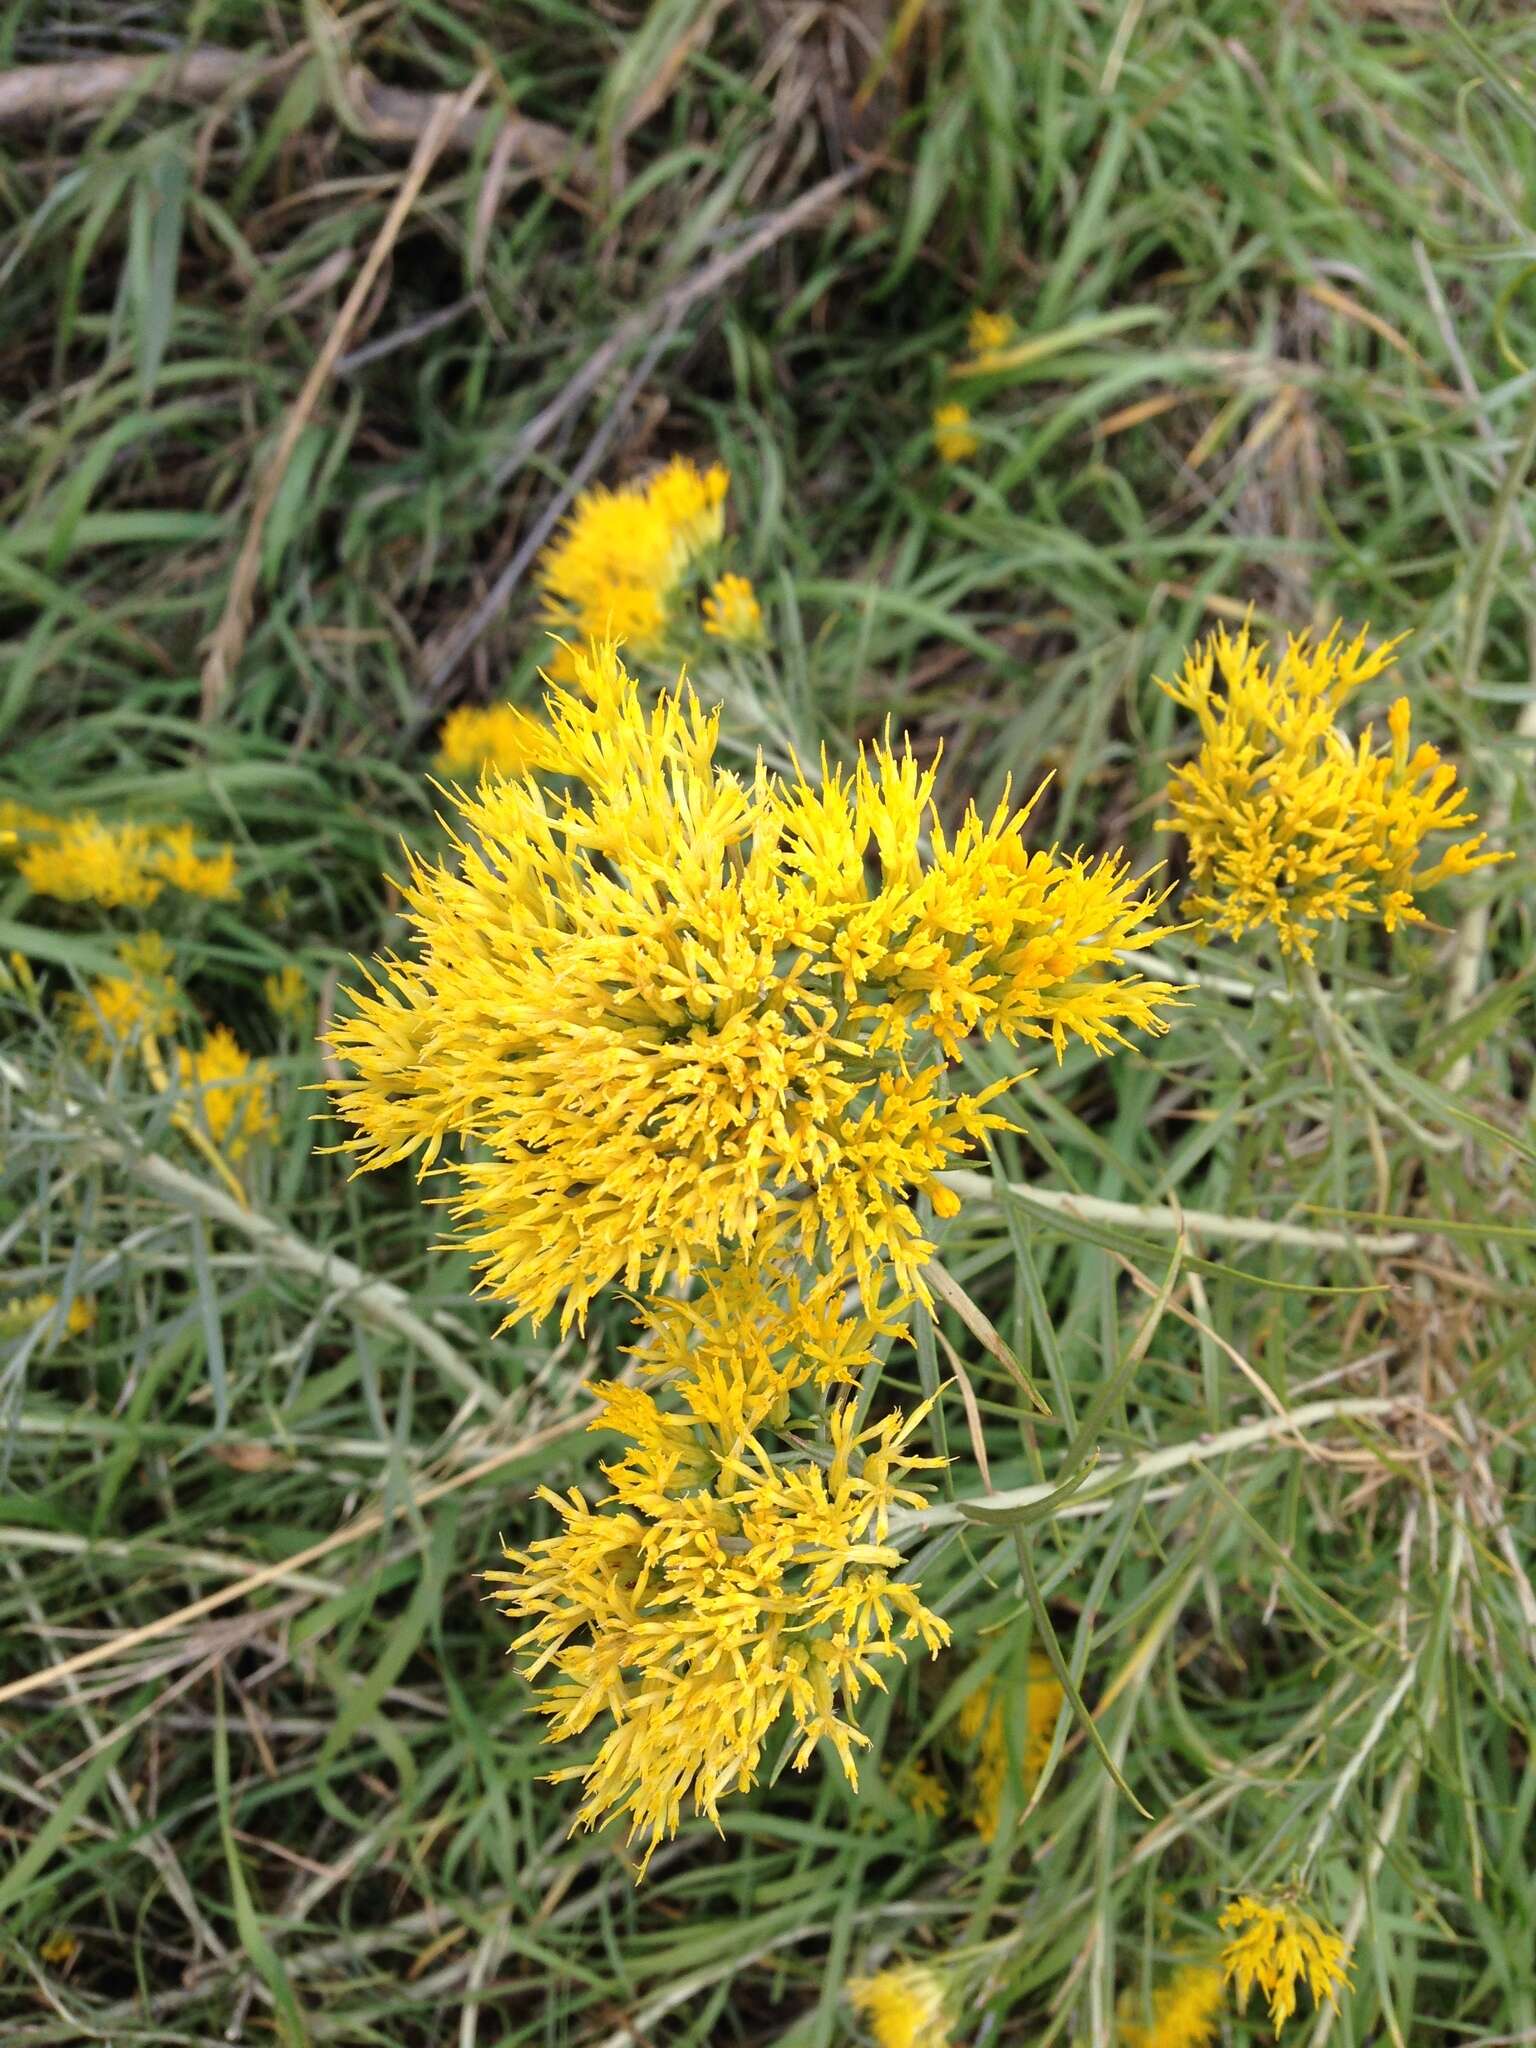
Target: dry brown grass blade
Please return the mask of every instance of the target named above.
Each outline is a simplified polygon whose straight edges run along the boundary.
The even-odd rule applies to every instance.
[[[484,88],[489,75],[482,70],[461,95],[440,100],[418,142],[399,191],[291,410],[262,478],[219,621],[209,641],[203,667],[201,714],[206,723],[218,713],[241,655],[251,619],[265,527],[301,435],[350,338],[380,272],[454,127],[464,118]]]
[[[151,56],[88,56],[61,63],[24,66],[0,73],[0,126],[83,122],[123,99],[138,96],[205,104],[237,89],[270,96],[286,88],[301,52],[266,58],[215,45]],[[459,152],[473,151],[489,126],[496,130],[497,146],[573,193],[591,187],[596,175],[592,157],[555,125],[517,114],[463,110],[452,120],[443,147]],[[384,85],[363,66],[351,66],[343,73],[349,108],[357,134],[379,144],[417,144],[444,107],[452,107],[456,96]]]
[[[714,297],[728,281],[789,234],[825,215],[828,208],[868,171],[862,164],[822,180],[788,205],[768,217],[726,249],[618,322],[604,342],[591,352],[560,392],[526,424],[490,479],[491,493],[499,493],[533,453],[591,396],[628,352],[649,337],[663,336],[675,329],[693,307]],[[469,614],[449,629],[432,650],[423,686],[427,699],[435,697],[496,616],[504,609],[525,567],[529,548],[523,548]]]
[[[258,1568],[240,1580],[137,1627],[0,1687],[0,1705],[23,1697],[171,1633],[379,1531],[394,1510],[383,1506],[371,1509],[328,1536],[279,1561]],[[587,1427],[600,1413],[595,1405],[544,1428],[495,1453],[464,1472],[419,1490],[412,1502],[417,1511]]]

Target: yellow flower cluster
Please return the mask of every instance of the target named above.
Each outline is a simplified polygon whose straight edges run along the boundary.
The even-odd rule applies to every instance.
[[[731,572],[718,578],[701,604],[705,634],[744,647],[763,645],[765,633],[762,609],[750,579]]]
[[[198,855],[192,826],[183,824],[154,828],[131,822],[108,823],[91,810],[60,818],[10,803],[0,807],[0,824],[7,834],[4,844],[31,892],[67,902],[93,902],[108,908],[144,908],[155,902],[167,887],[209,901],[228,901],[236,895],[234,848],[225,845],[209,855]]]
[[[265,1061],[251,1059],[224,1025],[209,1030],[199,1051],[177,1048],[174,1074],[178,1091],[188,1097],[196,1126],[229,1161],[240,1162],[257,1142],[274,1135],[278,1127],[272,1099],[272,1074]]]
[[[1209,2048],[1217,2033],[1224,1992],[1223,1972],[1207,1963],[1187,1963],[1152,1993],[1150,2017],[1144,2020],[1137,2016],[1143,2011],[1142,2001],[1133,1992],[1124,1993],[1117,2008],[1116,2038],[1121,2048]]]
[[[796,1768],[826,1739],[856,1786],[856,1750],[868,1741],[847,1716],[867,1684],[881,1687],[880,1661],[906,1655],[896,1634],[937,1651],[950,1632],[911,1586],[892,1577],[901,1555],[886,1542],[892,1507],[922,1503],[912,1476],[946,1461],[906,1449],[932,1403],[859,1427],[854,1400],[839,1400],[826,1412],[827,1457],[770,1450],[767,1431],[785,1429],[798,1390],[849,1384],[871,1357],[880,1319],[840,1315],[840,1287],[741,1264],[709,1277],[694,1303],[653,1302],[637,1359],[675,1395],[676,1407],[624,1382],[596,1387],[603,1414],[593,1428],[618,1431],[630,1441],[622,1459],[602,1468],[613,1491],[594,1509],[577,1492],[541,1495],[562,1519],[559,1533],[506,1555],[514,1570],[486,1573],[508,1615],[530,1624],[516,1641],[530,1679],[546,1680],[540,1703],[555,1740],[608,1724],[595,1760],[553,1774],[585,1783],[580,1824],[622,1813],[650,1853],[678,1825],[685,1801],[717,1822],[720,1798],[754,1784],[770,1730],[786,1712],[799,1733]]]
[[[1221,1963],[1228,1980],[1235,1982],[1239,2005],[1244,2008],[1255,1985],[1264,1997],[1277,2036],[1297,2008],[1297,1986],[1304,1981],[1315,2004],[1336,2003],[1338,1986],[1348,1983],[1349,1948],[1342,1939],[1292,1900],[1241,1896],[1222,1911],[1217,1925],[1233,1937],[1222,1952]]]
[[[1010,1755],[1016,1754],[1019,1778],[1026,1797],[1034,1789],[1048,1757],[1064,1692],[1047,1659],[1042,1656],[1031,1656],[1023,1701],[1022,1726],[1017,1726],[1003,1682],[989,1678],[967,1696],[956,1722],[959,1739],[977,1745],[971,1784],[971,1819],[982,1839],[990,1844],[995,1837],[1010,1776]]]
[[[295,962],[288,962],[279,970],[263,977],[263,991],[270,1008],[279,1021],[292,1027],[302,1026],[312,1015],[312,999],[308,983],[301,968]]]
[[[587,642],[610,640],[644,663],[699,651],[693,635],[701,625],[706,639],[756,649],[768,641],[762,606],[751,580],[737,573],[721,574],[709,587],[696,611],[686,587],[722,542],[729,473],[719,463],[702,470],[685,458],[676,458],[646,481],[612,490],[600,487],[580,495],[561,535],[542,555],[537,574],[544,595],[544,622],[555,637],[546,673],[560,683],[580,687],[586,671],[581,657]],[[541,721],[508,702],[485,707],[461,707],[449,713],[439,732],[437,773],[467,783],[489,773],[511,776],[564,771],[557,738]]]
[[[520,775],[547,765],[548,734],[538,720],[509,702],[485,707],[462,706],[449,713],[440,730],[436,765],[438,773],[450,779],[467,780],[491,771],[506,775]]]
[[[115,949],[124,971],[93,980],[84,995],[69,998],[65,1012],[90,1056],[104,1061],[116,1048],[175,1027],[181,999],[173,971],[174,955],[161,934],[148,932],[120,941]]]
[[[1336,727],[1347,698],[1390,667],[1398,642],[1368,651],[1364,632],[1346,645],[1337,626],[1321,642],[1294,638],[1275,664],[1245,628],[1235,636],[1222,629],[1189,656],[1177,681],[1159,686],[1200,725],[1201,748],[1192,762],[1174,769],[1168,794],[1173,816],[1159,825],[1187,838],[1193,887],[1188,906],[1206,927],[1236,939],[1253,928],[1269,925],[1282,952],[1310,961],[1322,925],[1364,916],[1379,918],[1388,930],[1426,920],[1416,897],[1439,880],[1473,871],[1506,856],[1482,851],[1485,834],[1457,841],[1421,866],[1425,840],[1475,822],[1454,768],[1429,744],[1411,748],[1409,702],[1399,697],[1387,713],[1388,745],[1380,747],[1369,724],[1353,745]]]
[[[50,1292],[37,1292],[29,1296],[15,1297],[0,1306],[0,1336],[17,1336],[34,1329],[57,1309],[60,1297]],[[72,1336],[84,1334],[93,1327],[96,1317],[95,1302],[90,1296],[75,1295],[71,1300],[65,1313],[62,1334]]]
[[[580,495],[560,537],[545,552],[536,571],[546,602],[546,621],[555,634],[574,636],[576,650],[563,645],[552,672],[567,681],[574,678],[576,653],[586,639],[615,638],[641,657],[656,651],[664,637],[676,595],[690,568],[722,540],[729,473],[718,463],[703,471],[679,456],[645,482],[612,490],[600,486]]]
[[[981,374],[1007,365],[1006,349],[1017,331],[1011,315],[976,309],[969,318],[967,332],[967,352],[951,365],[948,373],[952,378]],[[931,425],[934,448],[941,460],[950,463],[961,462],[977,452],[981,444],[969,407],[957,400],[946,400],[934,408]]]
[[[867,2022],[878,2048],[948,2048],[950,2033],[945,2020],[943,1983],[935,1971],[916,1963],[896,1964],[870,1977],[850,1980],[848,1997],[855,2013]]]
[[[935,408],[932,418],[934,445],[939,458],[946,462],[959,462],[974,454],[980,446],[979,438],[974,431],[970,410],[959,401],[949,401]]]
[[[975,309],[968,320],[967,339],[970,362],[974,365],[984,365],[997,356],[1013,339],[1017,330],[1012,315]]]
[[[568,781],[558,795],[527,775],[458,798],[464,833],[451,864],[414,863],[403,889],[418,955],[394,962],[332,1030],[332,1046],[354,1071],[333,1086],[363,1166],[435,1160],[451,1136],[475,1141],[456,1206],[491,1292],[538,1319],[561,1307],[568,1325],[609,1281],[652,1291],[740,1248],[795,1251],[852,1274],[872,1302],[888,1266],[902,1292],[918,1291],[930,1246],[911,1204],[920,1191],[955,1209],[935,1178],[997,1119],[986,1107],[997,1091],[950,1087],[968,1034],[1109,1047],[1130,1027],[1162,1031],[1174,989],[1125,970],[1120,956],[1152,942],[1155,907],[1120,861],[1024,850],[1021,814],[1005,799],[987,819],[968,809],[951,835],[934,812],[932,771],[884,743],[866,752],[853,772],[784,781],[761,766],[745,781],[716,763],[717,723],[681,684],[648,710],[609,643],[577,655],[579,691],[551,690],[547,716]]]

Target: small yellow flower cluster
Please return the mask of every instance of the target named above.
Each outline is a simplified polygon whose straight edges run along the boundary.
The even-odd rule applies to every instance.
[[[465,834],[452,865],[413,864],[404,892],[420,957],[393,963],[331,1039],[355,1073],[334,1086],[361,1162],[378,1168],[416,1155],[429,1167],[451,1134],[476,1141],[457,1206],[491,1291],[537,1319],[559,1306],[568,1325],[610,1280],[652,1291],[735,1248],[795,1247],[852,1273],[873,1302],[886,1266],[907,1293],[932,1250],[910,1203],[915,1190],[956,1206],[935,1177],[999,1118],[986,1110],[997,1089],[944,1092],[968,1034],[1109,1047],[1130,1027],[1162,1031],[1173,988],[1124,970],[1121,955],[1153,942],[1155,901],[1140,893],[1122,861],[1024,850],[1021,814],[1005,799],[988,819],[969,809],[951,837],[933,811],[933,771],[882,743],[853,772],[785,782],[762,767],[745,783],[716,764],[717,723],[682,685],[648,710],[609,644],[578,656],[581,692],[552,691],[546,708],[570,787],[554,797],[533,777],[505,779],[458,798]]]
[[[29,1296],[13,1298],[0,1306],[0,1337],[18,1336],[34,1329],[57,1309],[60,1297],[50,1292],[38,1292]],[[83,1334],[93,1328],[96,1318],[95,1301],[90,1297],[76,1294],[71,1300],[65,1314],[62,1334],[72,1336]]]
[[[855,1978],[848,1984],[848,1996],[855,2013],[866,2020],[878,2048],[948,2048],[950,2033],[945,2019],[943,1983],[937,1973],[922,1965],[910,1962],[894,1965],[868,1978]]]
[[[1391,666],[1397,641],[1369,652],[1363,633],[1346,645],[1337,626],[1320,642],[1292,639],[1276,664],[1245,629],[1233,636],[1223,629],[1190,655],[1177,682],[1159,685],[1198,721],[1202,742],[1195,760],[1174,770],[1168,794],[1173,813],[1159,828],[1180,831],[1188,841],[1193,889],[1188,906],[1206,927],[1235,939],[1260,925],[1271,927],[1281,951],[1308,960],[1324,923],[1376,916],[1388,930],[1426,921],[1416,897],[1439,880],[1473,871],[1507,856],[1481,851],[1485,834],[1456,841],[1428,865],[1420,865],[1425,839],[1475,822],[1454,769],[1427,743],[1411,750],[1409,702],[1399,697],[1387,714],[1388,744],[1380,748],[1369,724],[1353,745],[1335,724],[1346,699]]]
[[[124,971],[91,981],[85,994],[67,999],[66,1014],[91,1058],[105,1061],[118,1046],[128,1046],[145,1035],[159,1034],[176,1026],[181,996],[174,975],[174,954],[160,933],[148,932],[120,941],[115,949]]]
[[[176,1048],[175,1081],[178,1092],[188,1098],[197,1127],[230,1162],[240,1162],[258,1142],[275,1134],[278,1127],[272,1099],[272,1074],[265,1061],[251,1059],[225,1026],[216,1026],[208,1032],[199,1051]]]
[[[1277,2036],[1297,2007],[1297,1985],[1304,1981],[1315,2004],[1336,2003],[1338,1986],[1348,1984],[1349,1949],[1343,1939],[1289,1898],[1264,1899],[1245,1894],[1224,1909],[1217,1924],[1233,1937],[1222,1952],[1221,1963],[1227,1978],[1235,1982],[1239,2005],[1245,2008],[1255,1985],[1266,2000]]]
[[[961,1740],[978,1746],[971,1779],[971,1817],[978,1834],[989,1844],[995,1837],[1010,1776],[1010,1755],[1016,1753],[1019,1778],[1026,1797],[1034,1789],[1048,1757],[1064,1692],[1046,1657],[1031,1656],[1024,1693],[1022,1726],[1015,1728],[1005,1683],[990,1677],[968,1695],[957,1718],[956,1731]]]
[[[1017,332],[1011,315],[978,309],[970,315],[967,332],[967,353],[950,366],[951,377],[981,374],[1006,365],[1005,351]],[[969,407],[957,399],[940,403],[932,413],[932,434],[935,451],[945,463],[959,463],[978,451],[980,443]]]
[[[1221,1970],[1206,1963],[1187,1963],[1152,1993],[1150,2016],[1142,2020],[1143,2003],[1135,1993],[1127,1991],[1118,2002],[1115,2037],[1121,2048],[1208,2048],[1218,2031],[1225,1984]]]
[[[204,900],[227,901],[236,895],[234,848],[225,845],[210,855],[198,855],[192,826],[181,823],[155,829],[132,822],[108,823],[89,810],[59,819],[21,805],[0,806],[0,824],[12,836],[5,845],[30,891],[66,902],[93,902],[107,908],[144,908],[155,902],[167,887]]]
[[[989,367],[1014,338],[1017,330],[1012,315],[975,309],[969,318],[967,330],[968,357],[969,365],[976,368]]]
[[[562,533],[541,558],[537,573],[546,600],[546,620],[553,633],[572,635],[576,642],[611,637],[622,641],[641,658],[659,650],[680,585],[694,564],[722,541],[729,474],[719,463],[704,471],[679,456],[644,483],[613,490],[598,487],[580,495]],[[573,649],[563,646],[552,673],[567,682],[575,676]]]
[[[762,648],[768,640],[762,607],[751,580],[736,573],[721,574],[709,587],[695,617],[686,587],[701,565],[722,544],[729,473],[718,463],[703,471],[685,458],[676,458],[646,481],[612,490],[600,487],[579,495],[561,536],[542,555],[537,572],[545,602],[544,621],[555,638],[547,674],[561,684],[581,686],[583,649],[588,640],[621,642],[632,659],[648,663],[697,651],[687,629],[701,625],[706,638],[746,648]],[[562,772],[557,738],[540,721],[515,705],[503,703],[484,707],[464,706],[450,712],[439,731],[437,773],[467,784],[488,773],[510,776]]]
[[[309,985],[301,968],[295,962],[288,962],[279,970],[263,977],[263,991],[270,1009],[279,1021],[291,1027],[301,1026],[312,1015],[312,999]]]
[[[944,1783],[930,1766],[919,1759],[914,1759],[906,1764],[894,1778],[893,1789],[919,1819],[941,1817],[949,1808],[949,1793]]]
[[[957,401],[948,401],[935,408],[932,418],[934,447],[941,460],[948,463],[957,463],[966,459],[980,448],[980,440],[973,428],[971,413],[965,405]]]
[[[906,1656],[895,1632],[936,1652],[950,1631],[894,1573],[901,1555],[886,1542],[891,1508],[922,1503],[912,1476],[946,1462],[906,1449],[932,1403],[859,1427],[853,1400],[838,1400],[826,1415],[827,1459],[770,1449],[801,1388],[848,1384],[869,1360],[879,1323],[840,1315],[840,1287],[739,1265],[708,1278],[694,1303],[653,1302],[637,1359],[677,1397],[675,1408],[624,1382],[596,1387],[603,1413],[594,1426],[629,1438],[623,1458],[602,1468],[613,1492],[594,1510],[575,1489],[565,1498],[542,1492],[563,1523],[557,1534],[506,1556],[514,1569],[486,1573],[508,1615],[532,1623],[516,1641],[530,1679],[549,1674],[540,1704],[554,1739],[580,1734],[601,1716],[610,1724],[594,1761],[555,1772],[585,1782],[580,1824],[622,1813],[645,1842],[644,1861],[678,1825],[685,1800],[717,1823],[719,1799],[754,1784],[769,1731],[786,1712],[801,1736],[792,1761],[801,1769],[824,1738],[856,1786],[856,1750],[868,1741],[848,1716],[867,1683],[880,1688],[879,1662]]]
[[[765,638],[762,608],[750,579],[732,573],[721,576],[711,587],[702,604],[704,631],[712,637],[740,646],[761,646]]]
[[[453,780],[469,780],[491,771],[504,775],[522,775],[547,764],[548,735],[538,719],[508,702],[485,707],[461,706],[448,713],[440,730],[436,766],[438,774]]]

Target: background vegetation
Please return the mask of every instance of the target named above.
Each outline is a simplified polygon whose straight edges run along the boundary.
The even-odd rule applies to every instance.
[[[0,884],[0,949],[19,953],[0,1012],[0,1235],[9,1292],[95,1297],[93,1330],[0,1350],[0,2003],[8,2041],[822,2045],[852,2038],[844,1979],[898,1951],[957,1962],[967,2043],[1107,2042],[1116,1999],[1202,1947],[1229,1892],[1306,1873],[1315,1903],[1357,1942],[1354,1993],[1297,2038],[1474,2046],[1536,2039],[1530,1154],[1532,463],[1536,430],[1536,29],[1528,7],[1081,0],[803,0],[378,0],[342,12],[280,0],[2,10],[0,760],[8,796],[195,823],[238,846],[242,894],[177,931],[198,1009],[273,1063],[283,1125],[240,1210],[134,1072],[86,1070],[60,1024],[60,994],[103,966],[113,921]],[[776,676],[707,651],[695,670],[739,748],[848,747],[890,718],[945,755],[953,800],[1053,778],[1035,832],[1154,860],[1167,757],[1189,741],[1155,684],[1194,635],[1249,608],[1267,631],[1350,619],[1401,632],[1416,727],[1450,751],[1513,863],[1441,894],[1445,925],[1393,943],[1361,930],[1323,962],[1380,1111],[1263,950],[1165,948],[1189,1003],[1167,1040],[1020,1079],[1021,1121],[943,1239],[944,1266],[1003,1341],[947,1307],[890,1370],[912,1388],[957,1374],[942,1407],[954,1497],[1060,1476],[1074,1447],[1167,1458],[1095,1479],[1024,1532],[954,1525],[922,1552],[924,1594],[955,1622],[957,1648],[892,1685],[859,1796],[819,1764],[682,1833],[638,1890],[620,1841],[565,1835],[569,1807],[475,1574],[530,1518],[529,1491],[592,1473],[581,1386],[625,1334],[616,1304],[580,1339],[498,1325],[407,1174],[346,1179],[312,1041],[347,959],[400,938],[384,871],[439,837],[426,772],[444,710],[538,687],[529,547],[586,477],[622,478],[677,450],[729,464],[738,554],[769,610]],[[979,1841],[950,1721],[977,1668],[1023,1672],[1043,1600],[1140,1814],[1068,1722],[1035,1807]],[[975,305],[1011,311],[1033,352],[974,392],[982,448],[959,467],[936,461],[927,426]],[[74,111],[20,67],[190,50],[207,61],[173,93],[119,77]],[[512,109],[561,133],[439,120],[419,97],[474,88],[474,109]],[[309,1016],[279,1025],[260,984],[288,960],[305,972]],[[923,1757],[949,1788],[948,1819],[913,1813],[900,1774]],[[1003,1190],[1004,1179],[1091,1198],[1074,1214]],[[1031,1419],[1004,1350],[1046,1390],[1053,1418]],[[1268,1433],[1204,1460],[1200,1439],[1254,1420]],[[1378,1402],[1289,1425],[1307,1403]]]

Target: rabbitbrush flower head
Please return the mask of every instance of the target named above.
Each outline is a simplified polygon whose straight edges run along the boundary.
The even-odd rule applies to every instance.
[[[677,1405],[623,1382],[596,1387],[603,1414],[593,1425],[629,1439],[623,1458],[602,1468],[612,1492],[594,1508],[577,1492],[540,1494],[562,1520],[558,1533],[506,1555],[512,1570],[487,1572],[495,1600],[527,1627],[515,1643],[556,1741],[601,1723],[606,1730],[594,1760],[552,1774],[585,1783],[578,1825],[622,1813],[649,1855],[678,1826],[685,1802],[718,1823],[718,1801],[755,1783],[772,1728],[786,1714],[799,1738],[792,1761],[800,1769],[825,1739],[856,1786],[856,1750],[869,1742],[849,1717],[866,1685],[883,1688],[881,1663],[905,1658],[904,1641],[919,1640],[935,1653],[950,1631],[894,1573],[902,1557],[887,1541],[892,1508],[922,1504],[913,1476],[946,1461],[914,1455],[906,1446],[932,1404],[860,1427],[848,1398],[827,1411],[825,1456],[769,1449],[802,1388],[846,1385],[871,1358],[882,1320],[841,1316],[837,1288],[748,1265],[710,1275],[694,1304],[649,1304],[649,1337],[634,1353]]]
[[[1411,748],[1409,702],[1398,697],[1387,714],[1388,744],[1381,748],[1369,724],[1353,745],[1336,726],[1348,698],[1391,666],[1399,641],[1368,651],[1364,632],[1347,645],[1337,625],[1321,642],[1291,639],[1277,663],[1247,632],[1218,632],[1188,656],[1178,682],[1159,686],[1198,721],[1202,746],[1192,762],[1174,769],[1168,794],[1173,813],[1159,828],[1180,831],[1188,841],[1193,888],[1187,906],[1205,926],[1233,938],[1269,925],[1282,952],[1310,961],[1321,926],[1358,917],[1378,917],[1390,933],[1400,924],[1426,922],[1416,897],[1441,879],[1469,872],[1508,856],[1480,851],[1486,834],[1459,840],[1422,865],[1426,839],[1476,822],[1455,771],[1430,744]]]
[[[509,776],[453,798],[461,817],[451,860],[412,863],[402,892],[416,941],[411,957],[390,961],[331,1039],[353,1072],[334,1086],[363,1166],[435,1162],[450,1139],[470,1141],[455,1208],[491,1292],[527,1315],[577,1320],[607,1282],[649,1291],[742,1248],[789,1250],[855,1276],[867,1302],[877,1300],[885,1270],[909,1293],[931,1251],[911,1203],[924,1190],[950,1215],[957,1204],[935,1178],[991,1124],[991,1090],[943,1089],[969,1034],[1111,1047],[1128,1028],[1162,1031],[1173,988],[1125,970],[1120,956],[1153,942],[1155,907],[1119,860],[1024,850],[1021,813],[1006,800],[986,819],[969,808],[949,835],[933,808],[933,771],[885,743],[864,752],[853,771],[785,781],[762,766],[739,778],[716,761],[717,724],[682,683],[648,709],[608,643],[576,655],[578,689],[552,688],[545,704],[557,777]]]
[[[1218,2031],[1225,1984],[1221,1970],[1208,1963],[1193,1962],[1184,1964],[1152,1994],[1150,2021],[1141,2020],[1142,2002],[1133,1991],[1123,1995],[1117,2008],[1116,2039],[1121,2048],[1208,2048]]]
[[[893,1965],[867,1978],[856,1978],[848,1984],[848,1996],[855,2012],[866,2021],[878,2048],[946,2048],[950,2037],[945,2019],[943,1982],[935,1972],[920,1964],[910,1962]]]
[[[705,470],[679,456],[646,481],[612,490],[599,486],[580,495],[558,539],[542,554],[536,573],[545,596],[546,622],[555,633],[572,635],[574,645],[557,647],[552,672],[566,682],[574,678],[580,643],[609,636],[627,642],[638,656],[655,653],[666,631],[676,589],[691,567],[722,540],[729,473],[718,463]]]
[[[1297,2008],[1297,1986],[1305,1981],[1315,2004],[1337,2003],[1337,1987],[1348,1982],[1349,1947],[1343,1939],[1290,1899],[1241,1896],[1223,1910],[1217,1925],[1232,1936],[1220,1958],[1226,1977],[1235,1983],[1239,2004],[1245,2008],[1255,1985],[1264,1997],[1277,2036]]]

